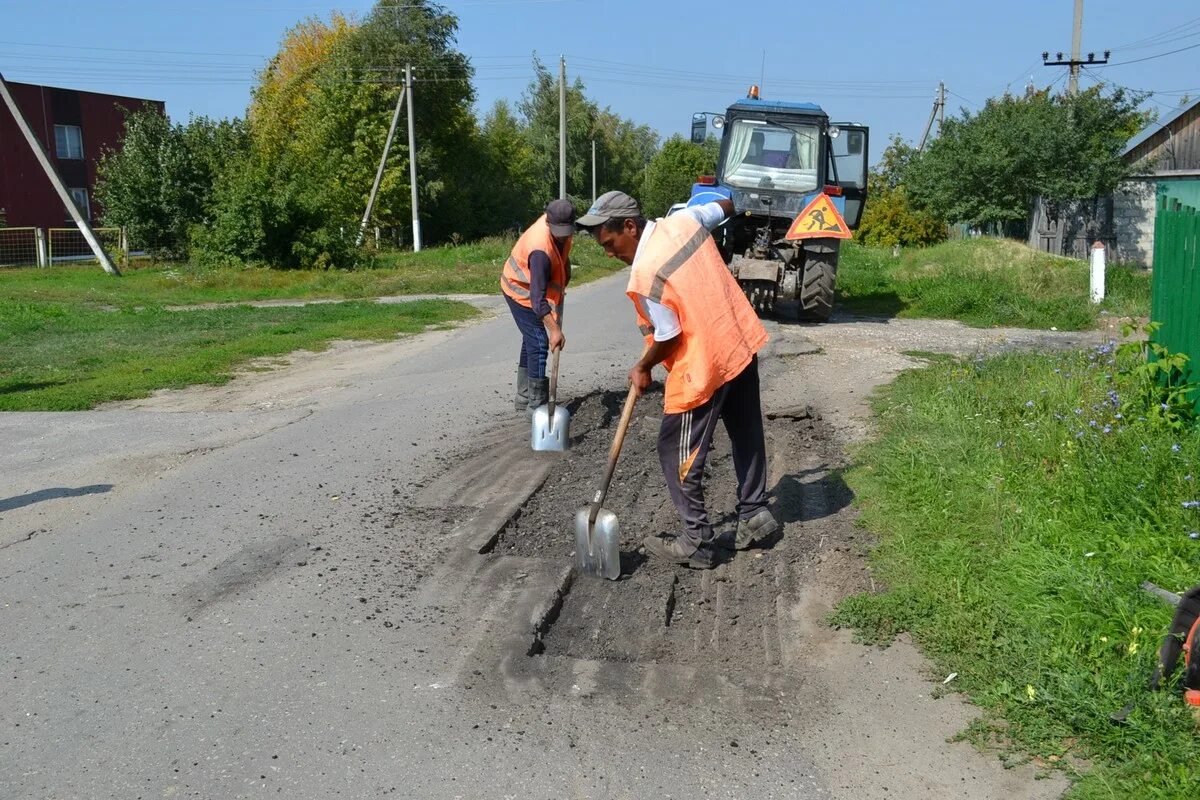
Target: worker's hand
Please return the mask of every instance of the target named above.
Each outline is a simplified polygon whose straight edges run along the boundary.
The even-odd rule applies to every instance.
[[[560,350],[565,347],[565,337],[560,329],[556,327],[552,330],[548,332],[549,340],[549,348],[551,351]]]
[[[632,385],[636,387],[640,392],[644,392],[650,385],[652,381],[651,369],[643,366],[639,363],[634,365],[629,374],[629,378]]]

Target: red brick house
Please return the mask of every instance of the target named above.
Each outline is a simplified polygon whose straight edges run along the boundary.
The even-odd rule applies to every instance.
[[[8,82],[10,89],[27,122],[41,141],[64,181],[87,218],[93,221],[98,215],[93,196],[97,165],[104,150],[120,146],[126,112],[151,108],[165,114],[165,104],[161,101],[141,99],[29,84]],[[7,107],[0,100],[0,209],[9,227],[70,227],[74,225]]]

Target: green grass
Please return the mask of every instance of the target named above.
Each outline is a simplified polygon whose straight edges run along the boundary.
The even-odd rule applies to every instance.
[[[882,641],[907,630],[942,674],[959,673],[954,685],[987,711],[970,734],[1075,770],[1082,764],[1071,798],[1194,798],[1200,785],[1200,747],[1193,718],[1176,692],[1151,693],[1145,688],[1173,611],[1138,588],[1146,580],[1179,592],[1200,581],[1200,543],[1188,535],[1200,527],[1200,512],[1182,504],[1200,498],[1200,430],[1176,432],[1119,403],[1134,401],[1132,378],[1118,372],[1105,352],[1056,355],[1018,354],[968,362],[939,363],[903,375],[877,398],[880,436],[861,448],[847,477],[861,511],[861,523],[879,537],[871,559],[886,593],[853,597],[841,604],[832,621],[856,627],[865,640]],[[1126,723],[1116,725],[1108,716],[1130,702],[1135,706]]]
[[[104,402],[143,397],[160,388],[179,388],[195,384],[221,384],[230,378],[234,369],[253,358],[282,355],[299,349],[321,351],[333,339],[383,340],[472,316],[477,312],[466,304],[447,301],[423,301],[394,305],[359,302],[271,308],[234,307],[212,310],[168,311],[159,306],[106,312],[79,304],[33,303],[0,300],[0,410],[85,410]]]
[[[865,247],[851,242],[844,245],[839,263],[838,298],[842,307],[855,314],[954,319],[976,327],[1009,326],[1044,329],[1079,330],[1095,327],[1100,310],[1119,316],[1147,316],[1150,309],[1150,275],[1144,271],[1118,266],[1108,269],[1106,301],[1095,307],[1088,298],[1088,266],[1085,262],[1041,253],[1020,243],[996,238],[947,242],[933,247],[906,249],[895,259],[889,249]]]
[[[0,270],[0,297],[15,301],[72,303],[117,307],[160,305],[168,306],[278,299],[358,299],[412,294],[499,293],[498,278],[514,243],[512,239],[491,238],[469,245],[436,247],[418,252],[379,254],[371,266],[355,270],[296,270],[207,268],[190,265],[169,265],[126,270],[121,278],[110,277],[96,265]],[[607,258],[590,237],[577,236],[572,254],[574,287],[625,268],[619,261]]]

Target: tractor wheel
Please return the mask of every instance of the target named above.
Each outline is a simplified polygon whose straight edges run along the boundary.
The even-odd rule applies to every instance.
[[[829,320],[833,307],[838,259],[838,252],[817,254],[809,253],[805,263],[798,307],[798,316],[801,321],[825,322]]]

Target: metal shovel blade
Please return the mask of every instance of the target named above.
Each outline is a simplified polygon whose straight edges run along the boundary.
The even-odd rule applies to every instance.
[[[585,506],[579,510],[576,516],[575,541],[576,568],[583,575],[617,580],[621,573],[619,542],[619,525],[616,514],[602,507],[597,514],[594,523],[590,524],[591,506]]]
[[[568,412],[563,406],[555,406],[552,414],[549,405],[543,405],[535,409],[532,423],[531,446],[534,451],[549,451],[564,452],[568,450],[570,417]]]

